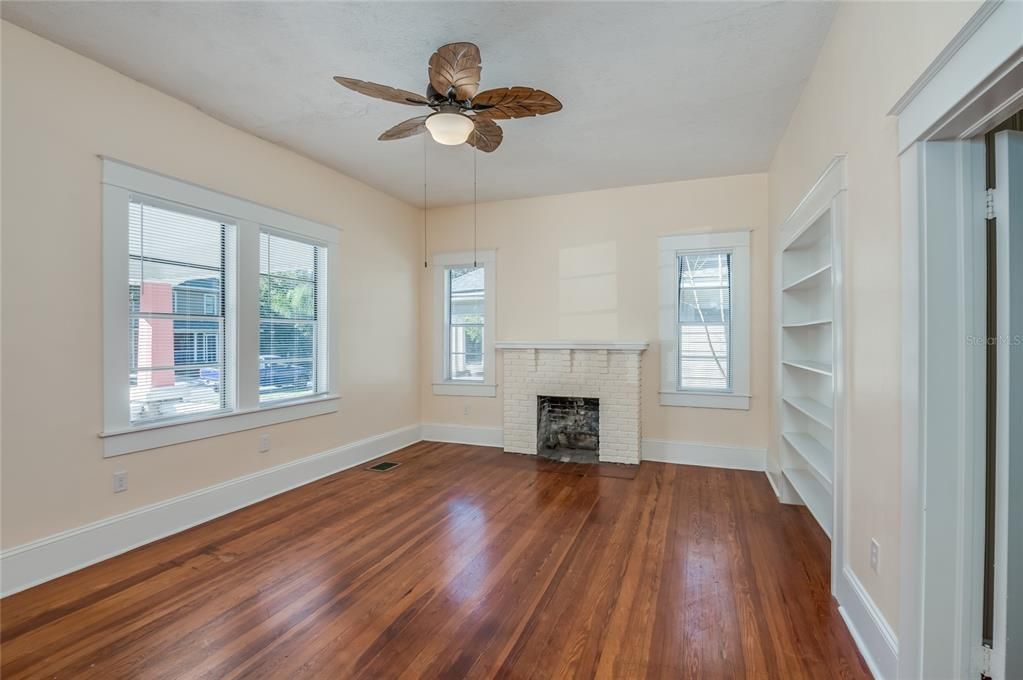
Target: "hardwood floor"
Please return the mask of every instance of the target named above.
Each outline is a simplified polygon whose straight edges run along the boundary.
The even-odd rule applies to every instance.
[[[561,464],[480,447],[423,442],[386,457],[403,465],[383,473],[354,468],[1,601],[3,678],[593,678],[870,678],[828,592],[828,541],[803,508],[779,505],[762,473],[645,463],[636,468]]]

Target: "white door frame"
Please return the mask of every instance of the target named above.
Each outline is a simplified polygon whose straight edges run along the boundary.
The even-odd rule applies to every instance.
[[[986,284],[984,146],[974,140],[1023,103],[1023,2],[988,0],[891,111],[898,116],[901,172],[902,214],[902,538],[898,677],[902,678],[977,677],[982,664],[980,651],[983,560],[985,366],[983,344],[969,342],[969,338],[986,336]]]

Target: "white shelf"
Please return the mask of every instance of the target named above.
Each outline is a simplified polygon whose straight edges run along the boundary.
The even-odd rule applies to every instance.
[[[828,363],[816,361],[804,360],[783,360],[782,364],[795,368],[827,376],[832,376],[832,365]]]
[[[833,516],[833,505],[832,496],[811,472],[801,469],[787,468],[783,470],[784,474],[829,538],[832,536]]]
[[[827,447],[809,434],[801,432],[787,432],[782,435],[792,448],[804,459],[826,488],[830,491],[833,480],[833,452]]]
[[[783,328],[801,328],[825,325],[830,325],[833,321],[830,319],[816,319],[818,320],[813,320],[798,322],[782,323]]]
[[[776,416],[781,435],[774,443],[781,457],[780,466],[791,487],[787,492],[794,502],[802,501],[830,538],[834,524],[842,518],[833,508],[842,488],[842,469],[837,460],[843,451],[841,428],[836,425],[836,410],[831,404],[839,403],[836,391],[841,373],[842,295],[842,225],[844,221],[844,165],[837,161],[821,178],[779,232],[790,235],[781,241],[777,255],[781,269],[774,290],[778,304],[773,322],[778,344],[779,377]]]
[[[819,242],[827,236],[830,236],[830,226],[829,221],[826,215],[821,215],[819,218],[809,225],[797,236],[784,246],[783,251],[788,252],[804,250],[812,248]]]
[[[783,292],[787,292],[808,289],[821,284],[829,280],[826,275],[830,275],[832,265],[828,263],[806,275],[801,277],[782,288]]]
[[[816,400],[805,397],[792,397],[783,397],[783,401],[790,406],[801,412],[813,420],[830,429],[833,428],[834,417],[832,408]]]

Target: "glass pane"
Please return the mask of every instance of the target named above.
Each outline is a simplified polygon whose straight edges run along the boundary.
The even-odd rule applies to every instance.
[[[262,275],[260,279],[260,316],[266,318],[315,319],[315,283],[293,279]]]
[[[218,220],[134,201],[129,204],[129,292],[131,365],[129,398],[131,422],[150,421],[218,410],[224,407],[223,385],[225,360],[223,338],[224,312],[222,308],[225,248],[228,227]]]
[[[280,359],[300,358],[307,359],[312,359],[314,355],[316,322],[280,322],[263,320],[260,324],[259,344],[260,355]]]
[[[482,323],[484,319],[485,309],[484,278],[484,270],[481,266],[477,268],[454,268],[448,270],[449,282],[449,299],[450,323]]]
[[[457,381],[461,380],[472,381],[482,381],[484,378],[484,367],[482,355],[473,355],[452,352],[450,356],[451,379]]]
[[[681,363],[681,381],[684,388],[689,389],[724,390],[728,388],[728,362],[726,358],[721,357],[716,361],[712,358],[698,358],[686,357]]]
[[[480,325],[471,326],[450,326],[449,349],[452,355],[464,355],[467,363],[472,366],[477,367],[482,371],[483,361],[483,349],[484,327]],[[452,378],[460,378],[452,363]]]
[[[307,243],[263,232],[260,236],[260,274],[312,281],[315,277],[317,247]]]
[[[259,340],[260,364],[259,385],[261,402],[307,396],[317,393],[317,360],[318,318],[317,281],[324,273],[325,252],[316,246],[264,232],[261,236],[260,263],[260,331]]]
[[[481,295],[478,299],[466,299],[452,298],[450,305],[450,311],[451,315],[450,322],[453,324],[482,324],[485,319],[485,303]]]
[[[484,379],[484,364],[483,347],[485,312],[485,271],[483,267],[456,267],[448,270],[447,274],[449,342],[449,379],[454,380],[467,380],[480,381]]]
[[[728,336],[726,327],[718,325],[710,325],[706,326],[680,326],[679,333],[679,349],[681,357],[703,357],[710,358],[727,356],[728,350]]]
[[[679,323],[686,323],[701,324],[705,323],[726,324],[730,321],[730,297],[728,288],[683,288],[680,293],[679,316]]]
[[[191,315],[220,315],[221,273],[185,265],[143,260],[131,260],[129,264],[129,302],[131,311]]]
[[[713,252],[711,253],[697,253],[681,254],[680,259],[680,266],[681,284],[685,287],[707,287],[722,286],[727,287],[730,283],[730,253],[724,252]]]
[[[130,414],[132,422],[143,422],[190,415],[222,409],[221,387],[221,371],[217,368],[200,368],[182,369],[131,371],[129,392],[130,398]]]
[[[313,374],[313,361],[309,359],[285,359],[270,355],[260,357],[260,400],[264,402],[282,399],[311,395],[315,393]]]
[[[133,201],[129,204],[129,255],[133,260],[142,257],[155,261],[180,262],[219,270],[222,266],[222,222]]]

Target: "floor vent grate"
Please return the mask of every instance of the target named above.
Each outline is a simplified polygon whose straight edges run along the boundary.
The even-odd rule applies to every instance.
[[[367,468],[368,470],[377,471],[387,471],[392,469],[400,465],[400,463],[385,461],[373,465]]]

